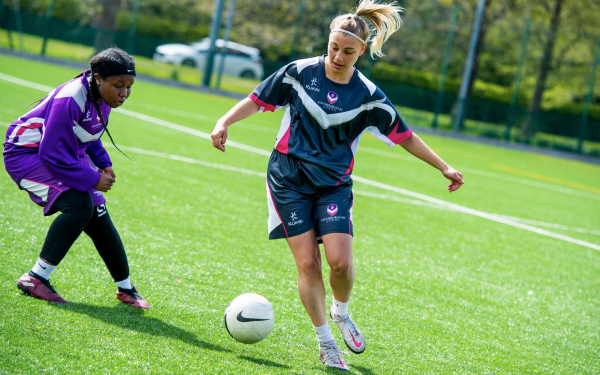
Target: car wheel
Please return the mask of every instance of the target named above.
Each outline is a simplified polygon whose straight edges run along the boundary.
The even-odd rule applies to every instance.
[[[255,75],[253,71],[248,70],[241,72],[241,77],[243,78],[254,79],[255,77]]]
[[[182,62],[183,67],[184,66],[191,67],[193,68],[196,67],[196,64],[194,60],[190,59],[184,59]]]

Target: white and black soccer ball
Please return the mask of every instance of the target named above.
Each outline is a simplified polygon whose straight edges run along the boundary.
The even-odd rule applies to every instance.
[[[236,340],[245,344],[253,344],[262,340],[268,336],[273,328],[274,324],[274,313],[272,308],[267,299],[259,295],[252,293],[246,293],[235,298],[226,308],[224,318],[225,326],[229,334]]]

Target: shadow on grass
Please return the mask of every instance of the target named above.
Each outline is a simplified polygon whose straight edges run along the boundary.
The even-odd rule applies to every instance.
[[[239,355],[238,358],[242,359],[261,365],[275,367],[281,368],[290,369],[290,366],[285,365],[275,362],[263,359],[257,358],[252,357],[247,355]]]
[[[355,369],[359,371],[361,374],[362,375],[376,375],[376,373],[369,369],[365,367],[356,365],[351,365],[350,367]]]
[[[195,335],[185,330],[152,317],[148,317],[144,315],[145,311],[138,309],[133,309],[127,306],[121,305],[113,307],[100,306],[75,302],[71,302],[68,304],[51,304],[51,305],[65,310],[87,315],[93,318],[125,329],[134,330],[142,333],[176,339],[203,349],[224,352],[232,352],[230,350],[214,344],[197,339]]]
[[[350,365],[349,368],[350,371],[343,370],[335,368],[321,366],[316,368],[318,370],[324,373],[333,374],[345,374],[370,375],[377,375],[376,373],[369,369],[365,367],[356,365]]]

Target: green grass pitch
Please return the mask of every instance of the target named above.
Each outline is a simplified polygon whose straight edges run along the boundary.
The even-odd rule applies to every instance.
[[[295,264],[284,240],[268,241],[265,177],[219,168],[213,163],[265,173],[268,158],[230,146],[224,155],[212,148],[208,140],[115,112],[110,117],[111,134],[134,162],[109,148],[118,181],[107,196],[107,206],[125,244],[130,263],[132,281],[152,306],[146,313],[121,304],[115,297],[116,287],[89,239],[82,235],[53,274],[51,283],[70,304],[61,306],[24,296],[15,287],[17,279],[35,263],[50,222],[3,171],[0,179],[0,374],[75,373],[106,374],[305,374],[338,373],[319,364],[315,334],[297,295]],[[364,354],[345,356],[352,373],[361,375],[413,373],[530,374],[596,374],[600,372],[600,250],[475,216],[355,181],[355,261],[357,276],[350,310],[368,340],[368,349]],[[487,213],[514,217],[516,221],[598,246],[600,242],[600,166],[438,137],[423,135],[424,140],[449,163],[465,173],[466,186],[448,195],[445,180],[436,170],[406,153],[401,147],[389,148],[372,137],[363,137],[356,159],[354,175]],[[234,100],[137,81],[125,109],[208,133]],[[223,313],[230,300],[246,291],[261,294],[273,304],[276,320],[274,331],[260,344],[245,346],[231,339],[223,326]],[[79,71],[0,55],[0,70],[2,74],[53,87],[75,76]],[[274,144],[282,112],[256,115],[230,128],[230,140],[268,151]],[[2,131],[45,93],[0,79],[0,127]],[[186,157],[189,162],[138,152],[131,148]],[[336,327],[332,331],[342,346]]]

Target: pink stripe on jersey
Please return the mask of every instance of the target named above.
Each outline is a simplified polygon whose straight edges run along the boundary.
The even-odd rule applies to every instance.
[[[266,110],[273,112],[275,111],[276,107],[276,106],[266,103],[261,100],[252,93],[248,96],[248,97],[256,103]]]
[[[400,121],[398,120],[395,127],[389,135],[387,135],[387,138],[391,140],[393,143],[398,144],[406,140],[412,135],[412,131],[409,129],[406,131],[401,133],[397,133]]]
[[[353,169],[354,163],[354,156],[351,161],[350,165],[347,170],[345,174],[343,175],[335,186],[336,186],[343,181],[344,177],[348,175]]]
[[[50,187],[55,189],[61,192],[61,193],[64,192],[64,191],[52,185],[47,184],[37,181],[35,181],[28,179],[23,178],[23,180],[36,183]]]
[[[276,148],[275,149],[280,152],[284,154],[288,154],[289,150],[289,140],[290,136],[291,124],[290,125],[281,139],[277,144]]]
[[[20,127],[19,128],[16,133],[14,137],[15,138],[20,136],[28,129],[37,129],[42,127],[43,125],[43,123],[29,123],[31,124],[21,125],[16,125]]]

